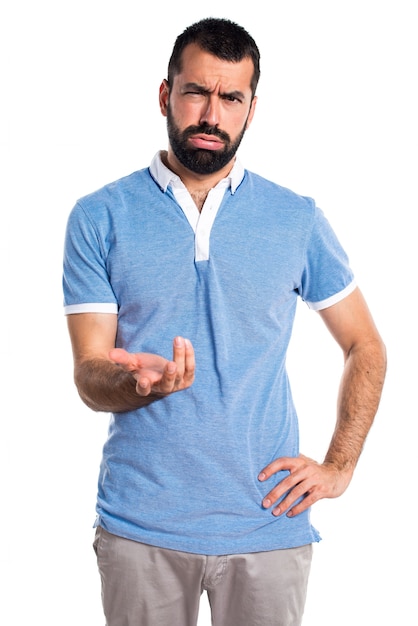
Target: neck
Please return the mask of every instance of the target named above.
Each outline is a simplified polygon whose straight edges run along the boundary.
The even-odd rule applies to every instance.
[[[190,194],[200,213],[202,210],[203,206],[205,202],[210,189],[206,189],[208,190],[190,191]]]

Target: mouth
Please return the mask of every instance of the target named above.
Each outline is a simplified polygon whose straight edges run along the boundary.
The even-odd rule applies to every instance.
[[[197,149],[214,150],[218,150],[224,148],[224,142],[216,136],[202,133],[189,137],[189,142],[193,147]]]

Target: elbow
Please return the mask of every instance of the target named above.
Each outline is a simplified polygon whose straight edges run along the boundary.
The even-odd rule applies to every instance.
[[[75,366],[73,380],[79,396],[83,403],[92,411],[99,412],[103,410],[98,404],[95,398],[97,391],[95,387],[91,370],[86,361]]]

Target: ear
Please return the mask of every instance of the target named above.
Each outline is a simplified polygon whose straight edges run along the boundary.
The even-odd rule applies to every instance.
[[[255,111],[255,109],[257,101],[257,96],[254,96],[252,101],[251,104],[249,113],[247,119],[246,126],[246,130],[248,129],[252,121]]]
[[[167,112],[167,108],[169,97],[169,87],[168,83],[166,79],[164,79],[161,84],[159,90],[159,98],[160,110],[163,116],[166,116]]]

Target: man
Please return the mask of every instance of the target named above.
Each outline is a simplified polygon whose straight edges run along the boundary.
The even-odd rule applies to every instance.
[[[99,476],[95,546],[102,583],[102,597],[107,626],[195,626],[201,592],[207,590],[214,626],[297,626],[302,619],[313,544],[320,537],[309,521],[309,509],[318,499],[338,497],[348,486],[379,403],[385,372],[384,346],[341,247],[329,225],[315,203],[243,169],[235,154],[255,113],[260,53],[250,34],[233,22],[210,18],[190,26],[177,38],[159,96],[162,115],[167,116],[168,150],[157,153],[150,167],[129,175],[78,201],[69,218],[65,247],[64,274],[65,307],[74,356],[76,386],[84,402],[94,410],[112,413]],[[320,464],[298,452],[298,424],[284,364],[298,297],[319,313],[345,357],[334,432],[324,461]]]

